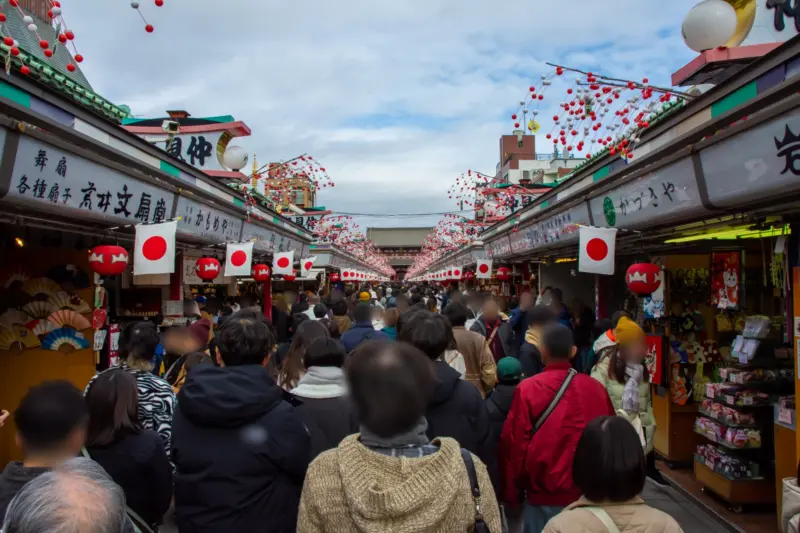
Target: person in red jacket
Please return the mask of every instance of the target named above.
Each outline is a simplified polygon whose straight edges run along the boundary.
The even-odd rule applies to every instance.
[[[525,499],[524,517],[526,533],[541,533],[547,522],[565,507],[578,500],[581,495],[580,490],[573,482],[572,467],[576,447],[586,426],[598,416],[615,416],[614,408],[604,387],[588,375],[576,373],[569,362],[576,354],[572,331],[558,323],[545,326],[542,337],[541,351],[545,369],[539,374],[523,381],[516,389],[509,414],[504,426],[498,450],[500,474],[499,498],[512,510]],[[568,378],[570,380],[560,398],[555,400]]]

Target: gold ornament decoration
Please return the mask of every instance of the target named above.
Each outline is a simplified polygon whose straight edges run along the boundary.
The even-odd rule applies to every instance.
[[[736,31],[724,46],[729,48],[738,46],[746,39],[752,28],[755,20],[757,7],[757,0],[724,0],[733,7],[736,12],[737,22]]]

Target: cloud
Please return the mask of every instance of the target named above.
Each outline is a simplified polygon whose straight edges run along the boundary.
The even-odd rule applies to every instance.
[[[538,86],[549,61],[636,79],[649,76],[651,82],[669,86],[669,75],[693,57],[680,38],[679,25],[695,0],[667,2],[564,0],[486,2],[481,0],[411,0],[383,2],[360,0],[288,2],[254,2],[250,0],[167,0],[162,9],[145,0],[141,9],[156,31],[146,35],[143,22],[125,1],[73,0],[63,11],[76,36],[75,41],[86,60],[81,67],[97,91],[116,103],[129,105],[137,116],[162,116],[165,109],[184,108],[196,116],[230,114],[250,125],[253,136],[236,142],[257,155],[260,161],[276,161],[307,153],[323,163],[337,186],[320,192],[319,202],[339,211],[359,213],[428,213],[449,211],[457,208],[445,193],[458,175],[470,168],[492,174],[498,159],[498,138],[512,129],[509,117],[531,84]],[[561,79],[550,88],[540,114],[543,131],[550,128],[554,107],[566,86]],[[438,217],[361,218],[362,225],[433,225]],[[552,149],[539,134],[538,149],[547,153]]]

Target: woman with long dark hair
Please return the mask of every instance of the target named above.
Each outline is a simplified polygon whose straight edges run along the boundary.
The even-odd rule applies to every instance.
[[[157,433],[143,428],[138,416],[138,395],[136,378],[124,369],[116,368],[100,373],[87,390],[86,397],[90,418],[86,438],[86,449],[88,456],[102,466],[116,483],[124,490],[128,507],[141,517],[144,522],[151,526],[158,526],[170,505],[172,494],[172,470],[162,440]]]
[[[285,390],[290,391],[294,388],[305,374],[305,365],[303,359],[306,349],[314,341],[321,338],[331,338],[328,329],[317,321],[308,320],[302,323],[295,332],[290,346],[278,369],[276,379],[277,384]]]

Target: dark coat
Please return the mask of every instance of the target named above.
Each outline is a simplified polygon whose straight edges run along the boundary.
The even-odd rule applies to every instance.
[[[470,383],[461,379],[461,374],[443,361],[435,361],[435,371],[438,382],[425,416],[428,423],[427,434],[430,439],[437,437],[450,437],[456,439],[460,445],[488,463],[491,455],[490,442],[490,428],[488,415],[484,401],[478,389]]]
[[[149,524],[160,524],[170,505],[172,494],[172,470],[162,440],[156,432],[145,430],[138,434],[129,434],[108,446],[87,448],[91,459],[100,464],[125,493],[127,505]]]
[[[221,368],[202,366],[192,369],[179,394],[173,429],[173,456],[177,471],[175,477],[175,502],[177,523],[180,531],[196,533],[228,533],[236,531],[256,531],[264,533],[287,533],[295,531],[302,485],[311,454],[310,437],[294,407],[284,400],[284,394],[260,365]]]
[[[298,404],[295,409],[302,419],[311,436],[312,460],[324,451],[335,448],[347,436],[358,432],[359,428],[358,420],[353,403],[349,397],[344,396],[333,398],[308,398],[298,397]]]
[[[52,469],[44,467],[24,467],[21,462],[11,462],[5,468],[0,476],[0,526],[2,526],[8,505],[22,488],[30,481]]]
[[[497,467],[496,451],[503,429],[504,423],[511,408],[514,392],[518,384],[497,384],[495,388],[485,400],[490,424],[490,435],[491,463],[486,465],[496,491],[500,488]]]
[[[376,330],[370,321],[369,323],[357,323],[348,331],[341,336],[341,341],[347,353],[350,353],[363,342],[369,340],[390,340],[388,335],[381,331]]]
[[[538,348],[534,345],[526,341],[522,346],[519,353],[519,359],[522,369],[524,378],[528,378],[536,375],[540,373],[544,370],[544,366],[541,354]]]
[[[509,357],[518,357],[517,343],[515,339],[515,335],[509,321],[503,321],[500,326],[497,334],[500,338],[503,348],[504,356]],[[486,324],[480,315],[469,329],[480,334],[486,339]]]

